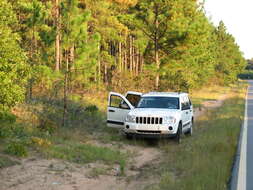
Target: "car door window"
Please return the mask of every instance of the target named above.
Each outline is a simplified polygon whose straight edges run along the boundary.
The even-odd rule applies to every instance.
[[[130,109],[130,108],[126,102],[120,97],[115,95],[111,95],[110,100],[110,107],[118,108],[123,109]]]

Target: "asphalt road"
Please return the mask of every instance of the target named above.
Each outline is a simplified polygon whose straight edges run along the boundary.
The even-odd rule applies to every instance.
[[[232,188],[232,189],[241,190],[253,190],[253,80],[249,82],[250,86],[249,84],[248,92],[246,97],[245,116],[243,128],[241,137],[240,146],[238,167],[237,182],[236,188]]]
[[[246,159],[246,189],[249,190],[253,190],[253,81],[249,81],[250,85],[248,92],[247,105],[247,124],[248,122],[247,129],[247,140]]]

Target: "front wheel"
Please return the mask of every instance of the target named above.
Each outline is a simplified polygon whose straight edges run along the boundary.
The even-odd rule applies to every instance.
[[[190,127],[186,133],[185,134],[189,136],[192,136],[193,134],[193,121],[191,121],[190,125],[189,123]]]

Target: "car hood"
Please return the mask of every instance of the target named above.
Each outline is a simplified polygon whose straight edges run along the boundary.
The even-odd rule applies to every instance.
[[[149,108],[136,108],[132,110],[129,113],[129,115],[131,115],[139,117],[159,117],[172,116],[176,117],[180,114],[180,110],[169,109],[165,109]]]

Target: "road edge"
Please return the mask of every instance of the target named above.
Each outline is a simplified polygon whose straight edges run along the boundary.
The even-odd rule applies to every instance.
[[[239,185],[241,185],[241,183],[239,177],[239,172],[241,164],[242,152],[242,147],[244,134],[246,130],[247,124],[247,117],[248,99],[248,95],[249,87],[247,87],[245,99],[245,104],[244,119],[242,123],[239,137],[239,141],[238,142],[236,154],[235,153],[234,160],[232,169],[232,173],[230,179],[229,188],[227,189],[232,190],[244,190],[240,188],[239,189]],[[245,185],[245,190],[246,190],[246,182]]]

